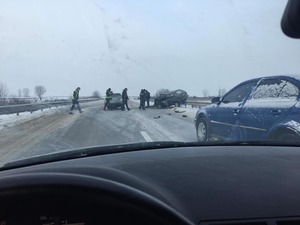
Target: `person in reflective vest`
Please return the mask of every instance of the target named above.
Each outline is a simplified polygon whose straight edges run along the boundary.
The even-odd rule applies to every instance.
[[[111,88],[108,88],[106,92],[105,102],[104,109],[103,110],[107,111],[108,110],[110,105],[110,101],[112,98],[111,97],[113,93],[111,90]]]
[[[80,107],[78,99],[79,99],[79,95],[80,87],[77,87],[74,91],[72,97],[72,105],[70,111],[71,115],[72,114],[72,110],[76,107],[74,106],[77,105],[77,107],[80,113],[82,113],[83,112]]]

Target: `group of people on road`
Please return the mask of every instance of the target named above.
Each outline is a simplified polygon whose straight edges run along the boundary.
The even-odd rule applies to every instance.
[[[145,89],[141,89],[140,96],[139,94],[140,100],[139,110],[143,109],[144,110],[150,106],[150,92]],[[79,99],[79,95],[80,87],[77,87],[74,91],[72,97],[72,105],[70,110],[70,114],[72,114],[72,111],[75,107],[77,104],[77,107],[80,113],[82,113],[83,112],[80,107],[78,99]],[[106,91],[105,102],[103,110],[105,111],[109,110],[110,105],[110,101],[112,100],[113,91],[109,87]],[[131,110],[128,105],[128,102],[129,98],[127,92],[128,89],[126,87],[122,92],[122,108],[121,106],[122,111],[125,111],[125,106],[128,111]],[[147,103],[147,106],[144,105]]]
[[[150,106],[150,93],[149,91],[145,89],[141,89],[140,96],[139,94],[140,100],[139,110],[143,109],[144,110]],[[128,105],[128,102],[129,98],[127,92],[128,89],[126,87],[122,92],[122,108],[121,106],[122,111],[125,111],[125,106],[129,112],[130,109],[131,110]],[[109,109],[110,101],[111,101],[111,97],[113,93],[111,90],[111,88],[108,88],[106,92],[105,102],[104,109],[105,111]],[[147,106],[144,105],[147,103]]]
[[[140,104],[139,108],[141,111],[141,109],[145,110],[145,104],[147,101],[147,109],[150,105],[150,92],[145,89],[142,89],[139,96],[140,98]]]
[[[105,111],[109,110],[110,104],[110,102],[112,99],[113,92],[112,92],[111,88],[108,88],[106,91],[105,103],[104,106],[103,110]],[[128,102],[129,98],[127,92],[128,89],[126,87],[122,92],[122,111],[125,111],[125,105],[128,111],[130,110],[130,109],[128,105]]]

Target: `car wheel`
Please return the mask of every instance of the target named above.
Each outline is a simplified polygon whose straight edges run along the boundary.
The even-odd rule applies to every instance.
[[[201,118],[198,123],[197,126],[197,137],[199,142],[205,142],[207,141],[208,133],[207,124],[205,120],[206,119]]]

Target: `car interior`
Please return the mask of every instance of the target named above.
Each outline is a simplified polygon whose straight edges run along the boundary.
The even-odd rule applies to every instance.
[[[56,153],[54,158],[50,156],[38,156],[32,159],[9,163],[0,169],[0,225],[35,224],[51,225],[66,224],[142,224],[189,225],[193,224],[204,225],[291,225],[300,224],[300,154],[298,146],[278,146],[241,143],[237,144],[195,145],[169,143],[164,145],[153,143],[150,148],[148,144],[142,148],[138,148],[128,145],[128,150],[124,151],[121,147],[117,151],[112,151],[107,147],[97,147],[75,150],[72,156],[66,157],[64,152]],[[281,21],[282,30],[287,35],[293,38],[300,38],[300,0],[289,0]]]

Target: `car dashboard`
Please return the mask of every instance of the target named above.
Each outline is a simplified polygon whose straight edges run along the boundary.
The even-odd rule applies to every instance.
[[[0,172],[0,224],[134,224],[188,224],[223,225],[227,224],[242,225],[268,225],[272,224],[281,225],[300,224],[300,153],[298,147],[261,146],[197,146],[144,150],[110,154],[66,160],[4,170]]]

